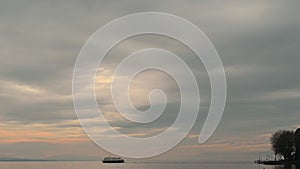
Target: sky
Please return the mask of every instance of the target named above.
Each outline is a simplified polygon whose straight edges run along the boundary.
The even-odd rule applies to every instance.
[[[227,101],[222,121],[213,136],[204,144],[198,144],[198,136],[208,111],[210,98],[210,86],[208,76],[202,63],[187,47],[173,39],[152,35],[146,35],[130,38],[119,44],[110,51],[99,68],[96,79],[96,95],[99,107],[103,110],[105,117],[119,132],[135,137],[147,137],[160,133],[172,124],[177,115],[180,100],[178,87],[173,78],[158,70],[146,71],[136,76],[130,87],[130,95],[133,105],[140,110],[146,110],[149,106],[148,95],[151,90],[159,88],[165,91],[168,101],[164,114],[157,120],[149,124],[141,124],[131,123],[118,114],[113,104],[109,88],[115,68],[126,56],[137,50],[152,47],[162,48],[178,54],[193,70],[198,82],[201,99],[199,114],[195,125],[187,137],[177,146],[164,154],[144,160],[155,161],[253,161],[260,155],[272,154],[269,139],[270,135],[280,129],[296,130],[300,125],[300,97],[299,58],[300,34],[299,1],[262,0],[244,1],[240,0],[218,1],[189,0],[185,1],[103,1],[62,1],[58,3],[53,1],[7,1],[0,1],[0,122],[0,158],[17,158],[75,160],[97,160],[108,154],[89,139],[80,126],[73,106],[72,93],[72,76],[75,63],[81,49],[88,38],[96,31],[107,23],[122,16],[140,12],[165,12],[182,17],[196,25],[209,37],[219,54],[224,66],[227,80]]]

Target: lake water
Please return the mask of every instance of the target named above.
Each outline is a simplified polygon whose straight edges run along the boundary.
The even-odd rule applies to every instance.
[[[135,163],[113,164],[103,164],[99,162],[0,162],[0,169],[264,169],[262,168],[269,169],[282,169],[285,167],[276,167],[259,165],[252,163],[139,163]],[[294,168],[296,167],[291,167]]]

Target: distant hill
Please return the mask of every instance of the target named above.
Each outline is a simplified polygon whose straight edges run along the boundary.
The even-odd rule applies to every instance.
[[[90,159],[30,159],[22,158],[6,157],[2,157],[1,159],[0,157],[0,162],[44,162],[59,161],[96,161],[98,160]]]
[[[14,161],[18,161],[22,162],[23,160],[23,162],[28,161],[57,161],[59,160],[54,160],[40,159],[29,159],[21,158],[17,158],[3,157],[5,158],[0,158],[0,161],[3,162],[3,161],[6,162]]]

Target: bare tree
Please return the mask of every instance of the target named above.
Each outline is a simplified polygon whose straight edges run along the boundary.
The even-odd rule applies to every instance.
[[[292,154],[293,154],[295,150],[294,135],[294,131],[284,130],[279,130],[271,136],[270,140],[272,145],[272,149],[276,155],[281,155],[283,156],[285,160],[289,161],[292,160]]]

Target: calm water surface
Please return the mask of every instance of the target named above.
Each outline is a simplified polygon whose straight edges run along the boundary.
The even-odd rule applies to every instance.
[[[262,168],[269,169],[284,169],[284,167],[277,167],[257,165],[252,163],[135,163],[113,164],[103,164],[99,162],[0,162],[0,169],[264,169]],[[296,169],[295,166],[291,168]]]

